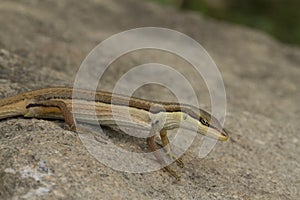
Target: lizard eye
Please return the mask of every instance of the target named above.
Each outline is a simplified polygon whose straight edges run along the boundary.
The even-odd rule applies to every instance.
[[[200,122],[204,125],[209,127],[209,125],[208,121],[201,117],[200,120]]]

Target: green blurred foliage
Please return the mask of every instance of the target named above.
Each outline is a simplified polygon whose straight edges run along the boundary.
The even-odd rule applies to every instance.
[[[172,5],[178,8],[197,11],[205,15],[210,16],[215,18],[249,26],[262,30],[274,36],[284,42],[292,44],[300,45],[300,0],[152,0],[160,3],[164,5]]]

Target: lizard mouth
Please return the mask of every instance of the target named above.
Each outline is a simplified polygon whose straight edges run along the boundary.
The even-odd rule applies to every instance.
[[[221,138],[220,136],[219,140],[224,141],[228,140],[229,138],[228,131],[227,130],[223,128],[221,132]]]
[[[221,141],[225,141],[228,140],[229,136],[228,135],[227,130],[224,129],[218,130],[211,128],[209,128],[206,133],[205,135],[207,135],[207,136]]]

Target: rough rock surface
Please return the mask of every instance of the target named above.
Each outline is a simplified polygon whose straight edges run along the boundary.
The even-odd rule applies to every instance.
[[[177,169],[183,178],[180,182],[176,182],[173,177],[161,170],[150,173],[134,174],[116,171],[95,160],[78,140],[75,134],[65,129],[62,122],[45,120],[16,118],[0,121],[0,199],[191,199],[298,199],[300,195],[300,147],[299,126],[300,114],[300,49],[287,46],[258,31],[206,18],[194,13],[182,12],[143,1],[125,0],[102,1],[98,0],[74,1],[48,0],[43,1],[31,0],[26,1],[0,0],[0,98],[35,88],[57,85],[71,85],[81,62],[94,46],[113,34],[132,28],[147,26],[165,27],[185,33],[203,45],[215,61],[221,71],[226,88],[227,98],[227,113],[225,126],[231,131],[231,139],[227,142],[218,143],[214,149],[207,157],[200,159],[193,150],[187,151],[183,157],[185,168]],[[109,137],[121,146],[148,151],[144,140],[115,135],[113,130],[107,130]],[[116,63],[122,65],[135,65],[146,60],[159,60],[160,55],[152,51],[153,58],[143,58],[142,54],[135,54]],[[140,95],[159,95],[150,87],[145,91],[141,90]],[[180,59],[166,59],[170,65],[181,65]],[[112,80],[120,71],[113,71],[108,77]],[[198,92],[205,91],[205,86],[199,85]],[[196,140],[191,149],[196,148],[200,141]],[[111,88],[111,82],[107,81],[104,87]],[[208,106],[209,102],[205,99],[201,103]],[[187,73],[188,68],[180,68]]]

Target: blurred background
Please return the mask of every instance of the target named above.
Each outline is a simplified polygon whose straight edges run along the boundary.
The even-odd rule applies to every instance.
[[[148,0],[150,1],[154,1],[160,4],[168,6],[173,6],[183,10],[193,10],[214,18],[221,20],[225,20],[259,29],[268,33],[282,42],[300,46],[300,1],[296,0]]]
[[[95,160],[80,142],[77,135],[65,130],[64,122],[16,118],[0,121],[0,199],[162,199],[234,199],[278,199],[289,200],[300,199],[300,144],[300,106],[300,35],[299,0],[120,0],[89,0],[81,1],[59,0],[0,0],[0,99],[25,91],[52,86],[72,86],[79,67],[83,60],[96,45],[113,35],[132,28],[153,26],[168,28],[186,34],[204,47],[219,68],[226,88],[227,108],[225,127],[231,132],[229,141],[217,144],[212,152],[205,158],[199,158],[199,149],[203,147],[202,138],[197,138],[183,157],[186,166],[182,169],[178,168],[175,163],[171,166],[183,177],[179,184],[162,170],[151,173],[135,174],[116,171]],[[159,63],[172,67],[187,78],[195,90],[202,108],[210,110],[210,96],[203,80],[186,60],[169,52],[164,52],[153,49],[144,49],[126,54],[114,60],[101,79],[101,89],[111,91],[119,79],[136,66],[148,63]],[[149,151],[145,140],[108,130],[102,135],[124,150],[140,153]],[[167,101],[176,100],[171,91],[156,85],[144,85],[133,94],[139,97]],[[170,84],[178,86],[181,82],[172,74],[160,73]],[[92,70],[86,75],[88,80],[98,75]],[[100,54],[99,63],[106,61],[110,56]],[[170,38],[170,42],[178,43],[178,38]],[[122,48],[127,40],[116,44]],[[110,53],[113,49],[110,45],[105,53]],[[41,162],[46,163],[46,167],[39,167]],[[95,68],[106,66],[99,64]],[[206,67],[206,62],[199,58]],[[112,148],[107,155],[111,155]]]

